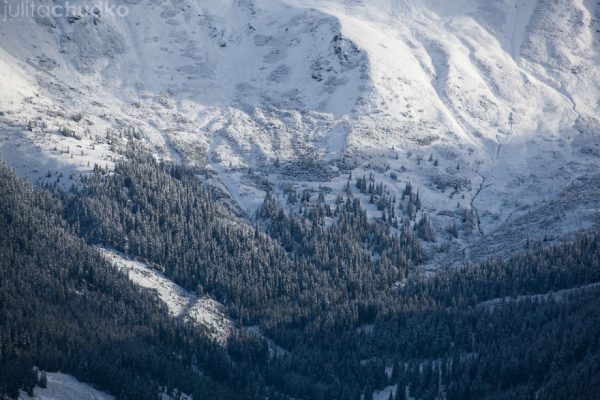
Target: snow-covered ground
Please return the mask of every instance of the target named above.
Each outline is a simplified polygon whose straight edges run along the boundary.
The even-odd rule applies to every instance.
[[[380,391],[377,391],[373,393],[373,400],[388,400],[390,399],[390,395],[391,393],[393,399],[395,395],[397,390],[397,385],[393,385],[385,388]]]
[[[232,320],[227,316],[225,308],[222,304],[207,296],[199,297],[194,293],[186,290],[167,278],[150,265],[129,259],[116,251],[98,247],[99,251],[118,268],[126,272],[129,279],[141,287],[155,290],[160,300],[164,302],[173,316],[191,321],[203,327],[205,331],[212,339],[221,344],[225,344],[231,335],[244,335],[257,337],[266,342],[271,357],[277,357],[285,354],[286,350],[279,346],[269,338],[264,335],[259,326],[236,326]]]
[[[207,296],[198,298],[195,294],[184,289],[168,279],[158,271],[143,263],[127,259],[117,252],[105,249],[99,248],[103,255],[119,268],[126,272],[130,280],[142,287],[155,290],[159,297],[167,306],[172,315],[192,321],[204,327],[209,336],[223,344],[232,332],[234,328],[232,321],[227,317],[221,304]]]
[[[47,373],[47,388],[35,387],[33,397],[28,396],[25,392],[21,392],[18,400],[108,400],[115,400],[115,398],[88,385],[79,381],[70,375],[59,373]]]
[[[111,166],[129,140],[143,141],[160,157],[205,167],[215,172],[214,184],[224,187],[249,215],[261,202],[266,181],[273,183],[283,199],[282,187],[290,185],[298,189],[329,189],[329,201],[344,187],[349,171],[356,176],[373,173],[397,195],[409,180],[415,187],[438,235],[436,245],[445,251],[431,265],[474,257],[518,247],[528,238],[569,234],[578,229],[599,226],[600,130],[600,65],[598,36],[600,4],[585,0],[461,0],[450,2],[439,0],[174,0],[159,2],[148,0],[111,0],[110,4],[127,6],[128,14],[123,17],[83,11],[63,17],[9,17],[0,26],[0,158],[34,181],[45,180],[69,188],[71,173],[88,171],[95,163]],[[452,238],[444,232],[449,224],[461,225],[461,209],[473,209],[478,219],[477,229]],[[70,4],[94,5],[96,0],[71,0]],[[36,0],[34,4],[49,4],[49,0]]]
[[[115,400],[115,397],[104,392],[100,391],[85,383],[81,382],[71,375],[60,373],[47,373],[47,388],[35,387],[33,397],[22,391],[19,396],[19,400]],[[177,394],[177,398],[166,393],[161,393],[161,400],[171,400],[174,398],[185,400],[192,400],[191,396],[175,391]]]

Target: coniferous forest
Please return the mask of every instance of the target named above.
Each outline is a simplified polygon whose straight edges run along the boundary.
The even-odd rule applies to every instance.
[[[376,392],[393,385],[391,399],[600,399],[600,242],[598,233],[584,233],[553,246],[535,242],[507,259],[496,258],[424,276],[418,268],[426,257],[420,243],[436,240],[425,218],[413,222],[399,216],[394,200],[385,197],[384,189],[360,179],[331,205],[320,195],[304,194],[293,200],[302,212],[288,212],[269,191],[251,223],[239,216],[203,184],[202,174],[191,168],[161,162],[134,148],[110,171],[97,167],[68,192],[27,184],[0,162],[0,397],[17,398],[20,390],[32,393],[42,383],[35,369],[68,373],[120,399],[158,399],[160,393],[176,389],[197,399],[266,399],[371,400]],[[156,266],[170,279],[193,293],[208,295],[222,303],[237,326],[256,326],[283,351],[272,352],[262,336],[232,335],[225,344],[213,342],[195,324],[172,317],[154,292],[138,287],[99,253],[97,246],[116,250],[130,258]],[[372,221],[353,190],[371,195],[387,218]],[[403,209],[420,208],[418,195],[407,189]]]

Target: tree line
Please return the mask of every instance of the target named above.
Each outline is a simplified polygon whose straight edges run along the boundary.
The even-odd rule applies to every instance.
[[[434,240],[426,222],[400,220],[390,211],[393,204],[399,213],[418,206],[418,196],[408,184],[403,199],[390,198],[384,187],[363,176],[354,187],[372,195],[376,204],[392,218],[373,220],[350,190],[329,205],[321,194],[302,193],[299,212],[286,212],[269,190],[251,225],[217,201],[193,168],[159,162],[139,149],[131,148],[112,172],[97,167],[67,194],[29,186],[0,165],[1,229],[6,233],[0,240],[0,345],[0,392],[14,397],[18,388],[28,389],[36,384],[31,372],[35,366],[48,371],[62,370],[123,398],[154,398],[166,387],[192,394],[197,398],[360,400],[387,386],[397,384],[395,398],[448,399],[598,398],[600,320],[593,314],[600,298],[597,287],[589,285],[600,281],[600,246],[597,233],[583,234],[553,247],[534,242],[515,256],[444,271],[425,277],[418,274],[418,266],[425,258],[419,240]],[[262,338],[234,336],[224,348],[213,343],[198,329],[171,318],[156,296],[133,285],[94,250],[93,245],[108,247],[155,266],[175,282],[199,294],[206,293],[221,301],[238,325],[259,325],[264,333],[285,351],[273,356]]]

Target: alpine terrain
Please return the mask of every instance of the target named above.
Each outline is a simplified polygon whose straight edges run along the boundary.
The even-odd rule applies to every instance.
[[[600,0],[6,0],[0,7],[0,399],[206,399],[333,400],[600,399],[600,88]]]

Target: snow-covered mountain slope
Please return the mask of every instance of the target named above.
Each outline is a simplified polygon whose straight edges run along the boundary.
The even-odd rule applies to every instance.
[[[329,201],[344,187],[349,173],[372,173],[398,195],[409,180],[418,188],[425,208],[445,250],[444,261],[487,254],[489,238],[501,238],[500,249],[513,247],[533,237],[598,226],[600,145],[599,4],[591,0],[463,0],[450,2],[439,0],[113,0],[112,5],[121,6],[122,16],[92,9],[94,0],[70,1],[89,7],[58,16],[10,17],[0,24],[0,141],[0,156],[32,179],[58,179],[52,171],[63,171],[62,184],[69,184],[65,172],[84,171],[95,163],[110,165],[128,140],[144,140],[162,157],[205,167],[217,173],[214,178],[249,214],[261,201],[266,180],[282,193],[284,187],[316,189],[330,187]],[[479,224],[472,234],[460,231],[458,240],[447,235],[444,228],[453,223],[461,224],[461,209],[474,209]],[[37,0],[35,4],[51,4],[51,0]]]
[[[99,248],[102,254],[116,266],[127,274],[130,280],[142,287],[155,290],[159,297],[167,306],[172,315],[189,320],[203,327],[208,335],[219,343],[225,343],[234,330],[234,324],[226,315],[223,305],[207,296],[199,298],[196,294],[190,292],[179,286],[165,277],[158,271],[143,263],[127,259],[117,252],[105,249]]]
[[[155,290],[160,300],[165,303],[171,315],[191,322],[203,328],[205,334],[217,343],[225,345],[230,337],[244,335],[252,337],[257,337],[265,341],[272,356],[285,354],[286,350],[281,347],[264,335],[259,326],[238,326],[227,316],[225,308],[222,304],[206,295],[200,297],[195,293],[188,291],[167,278],[155,268],[141,262],[128,259],[118,252],[104,248],[98,247],[98,251],[118,268],[125,272],[130,280],[141,287]]]
[[[35,387],[33,397],[28,396],[26,393],[22,392],[18,399],[22,400],[28,400],[32,399],[37,400],[114,400],[115,398],[88,385],[79,381],[70,375],[59,373],[47,373],[47,388]]]
[[[47,387],[43,388],[35,386],[33,396],[29,396],[26,392],[21,391],[19,400],[115,400],[115,397],[104,392],[100,391],[89,385],[78,380],[74,377],[70,375],[57,372],[59,373],[47,373]],[[170,400],[174,399],[191,400],[191,396],[185,394],[175,390],[175,395],[172,396],[166,393],[161,393],[160,400]]]

